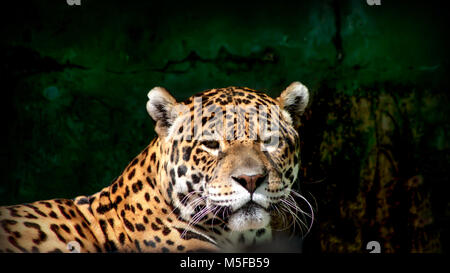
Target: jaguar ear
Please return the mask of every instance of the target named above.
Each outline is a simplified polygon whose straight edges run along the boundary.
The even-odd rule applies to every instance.
[[[308,103],[309,99],[309,92],[306,86],[299,82],[293,82],[283,91],[277,99],[279,101],[281,108],[288,112],[294,126],[294,127],[298,127],[300,124],[300,118],[304,111]]]
[[[146,105],[146,108],[149,114],[156,123],[155,130],[159,136],[166,136],[169,129],[176,117],[173,110],[177,103],[175,99],[165,88],[161,87],[155,87],[149,91],[148,96],[149,99]]]

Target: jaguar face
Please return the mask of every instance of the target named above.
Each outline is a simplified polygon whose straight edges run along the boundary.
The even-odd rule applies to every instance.
[[[297,134],[289,136],[281,134],[278,138],[262,136],[258,139],[254,140],[247,139],[243,140],[216,140],[213,145],[218,148],[213,152],[210,148],[206,148],[209,157],[216,162],[211,174],[213,178],[205,186],[205,192],[207,205],[221,207],[229,213],[228,224],[230,229],[238,231],[250,229],[257,229],[267,226],[270,221],[270,215],[271,205],[277,203],[290,192],[290,188],[296,177],[294,169],[299,167],[294,164],[295,151],[298,141]],[[289,151],[290,147],[294,149]]]
[[[167,172],[167,196],[181,212],[184,218],[194,224],[206,223],[211,217],[234,231],[243,231],[251,229],[260,229],[269,226],[276,205],[288,197],[299,170],[299,136],[296,130],[299,124],[299,119],[307,104],[309,96],[308,91],[301,83],[295,82],[285,89],[278,98],[274,99],[263,93],[251,89],[234,87],[208,90],[198,94],[179,104],[164,88],[155,88],[149,93],[148,112],[157,121],[156,130],[160,138],[164,140],[162,160],[163,164],[162,171]]]

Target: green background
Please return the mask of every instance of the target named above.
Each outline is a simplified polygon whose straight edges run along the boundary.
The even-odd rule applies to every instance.
[[[201,90],[236,85],[262,90],[276,97],[292,81],[300,81],[309,87],[311,95],[310,107],[303,118],[302,135],[302,164],[300,189],[317,208],[313,229],[304,242],[304,252],[366,252],[366,243],[373,240],[380,241],[383,252],[448,252],[450,210],[446,184],[449,180],[449,98],[448,94],[449,46],[445,26],[449,11],[437,2],[381,1],[381,6],[370,6],[364,1],[262,1],[233,2],[147,1],[81,1],[81,6],[70,6],[64,1],[46,1],[40,0],[4,7],[2,11],[1,61],[4,147],[1,154],[0,205],[95,193],[112,182],[133,157],[154,138],[153,124],[145,109],[147,92],[154,86],[164,86],[180,101]]]

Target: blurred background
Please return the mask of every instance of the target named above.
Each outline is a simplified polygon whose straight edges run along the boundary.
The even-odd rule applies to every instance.
[[[81,5],[68,5],[67,1],[38,1],[2,4],[0,58],[1,62],[3,145],[1,156],[0,205],[28,202],[59,197],[69,198],[95,193],[112,182],[135,155],[145,148],[154,136],[153,123],[145,108],[147,92],[154,86],[164,86],[180,101],[204,89],[237,85],[262,90],[275,97],[293,81],[300,81],[310,88],[311,100],[300,130],[302,141],[302,165],[300,181],[296,186],[317,209],[313,228],[302,244],[305,253],[331,252],[336,253],[367,252],[366,243],[378,240],[384,253],[449,252],[450,210],[448,192],[450,154],[449,137],[449,45],[446,25],[449,12],[440,2],[381,1],[381,5],[368,5],[378,1],[245,1],[198,2],[186,1],[102,1],[80,0]]]

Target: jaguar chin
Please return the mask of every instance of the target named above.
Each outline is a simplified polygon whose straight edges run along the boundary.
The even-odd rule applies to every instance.
[[[229,228],[234,231],[243,231],[253,229],[259,229],[264,228],[268,226],[270,222],[270,218],[271,218],[269,213],[266,209],[252,201],[250,201],[232,214],[229,219]]]

